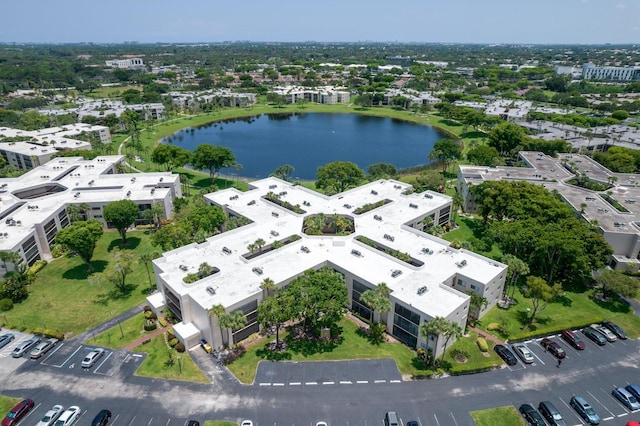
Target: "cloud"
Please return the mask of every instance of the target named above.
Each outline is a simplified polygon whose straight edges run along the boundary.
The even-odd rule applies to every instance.
[[[618,3],[616,6],[617,9],[622,10],[626,9],[626,5],[623,3]]]

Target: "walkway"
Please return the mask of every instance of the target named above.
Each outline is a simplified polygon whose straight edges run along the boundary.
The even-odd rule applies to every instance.
[[[144,343],[149,341],[153,338],[163,333],[173,325],[169,324],[167,326],[157,329],[150,333],[146,334],[135,340],[126,345],[124,349],[131,351],[134,348]]]
[[[474,327],[468,326],[468,329],[473,331],[477,333],[479,336],[489,340],[495,343],[496,344],[500,344],[504,345],[505,343],[496,337],[490,334],[489,334],[483,330]]]

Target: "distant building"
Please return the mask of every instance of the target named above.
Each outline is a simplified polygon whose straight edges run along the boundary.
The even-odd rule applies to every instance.
[[[583,64],[582,71],[582,78],[586,80],[599,80],[622,81],[631,81],[640,79],[640,67],[600,67],[596,66],[592,63]]]
[[[105,61],[106,65],[113,68],[122,69],[142,68],[144,65],[142,58],[130,58],[128,59],[109,60]]]
[[[283,96],[286,103],[295,103],[300,99],[310,102],[322,104],[331,104],[350,103],[350,93],[347,89],[333,86],[327,86],[311,88],[295,86],[290,87],[277,87],[272,89],[271,92]]]
[[[233,92],[227,89],[221,89],[219,90],[211,90],[200,92],[172,92],[163,94],[163,97],[171,99],[172,104],[181,110],[202,108],[204,104],[213,104],[222,107],[247,107],[253,105],[257,102],[257,96],[253,93],[245,93]]]
[[[83,102],[77,110],[78,117],[81,121],[85,117],[90,116],[100,118],[112,114],[119,118],[127,109],[137,112],[145,120],[160,120],[165,118],[166,113],[164,104],[160,103],[132,104],[126,104],[121,101],[111,101],[103,100],[101,101],[93,101]]]

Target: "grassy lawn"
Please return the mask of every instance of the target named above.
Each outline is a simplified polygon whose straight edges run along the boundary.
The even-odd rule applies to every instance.
[[[520,425],[525,426],[526,424],[516,408],[512,406],[504,406],[485,410],[475,411],[470,413],[476,425],[477,426],[515,426]]]
[[[52,261],[39,272],[35,281],[30,287],[29,296],[25,301],[16,304],[13,309],[0,315],[0,324],[9,328],[23,330],[31,330],[41,327],[55,330],[70,335],[75,335],[107,320],[115,315],[143,302],[150,284],[144,264],[136,262],[127,278],[129,292],[124,295],[116,291],[114,286],[109,284],[93,285],[88,282],[87,266],[77,257],[64,256]],[[119,245],[120,239],[118,232],[105,232],[97,245],[92,262],[96,273],[104,271],[111,257],[110,252]],[[151,245],[149,236],[141,231],[127,232],[128,248],[134,250],[137,254],[154,252],[155,248]]]
[[[480,220],[468,217],[458,216],[455,222],[457,223],[458,228],[444,234],[442,238],[450,242],[456,240],[462,242],[472,242],[472,251],[473,251],[493,259],[500,259],[502,256],[502,252],[497,244],[493,243],[488,251],[482,250],[487,247],[480,247],[485,245],[482,242],[486,232],[486,228]]]
[[[142,86],[132,85],[126,85],[124,86],[114,86],[100,87],[94,90],[90,93],[85,93],[85,96],[96,99],[113,98],[117,98],[125,91],[131,89],[142,91]]]
[[[238,423],[219,420],[209,420],[204,422],[204,426],[237,426],[237,424]]]
[[[503,362],[493,350],[494,342],[487,340],[489,350],[485,355],[480,351],[476,343],[477,333],[471,332],[468,337],[462,338],[454,343],[446,352],[444,360],[444,364],[448,371],[453,374],[458,374],[467,372],[493,368],[502,365]],[[467,359],[465,363],[460,363],[455,359],[454,354],[458,351],[464,352]]]
[[[144,335],[151,333],[144,331],[143,326],[145,322],[144,316],[142,313],[122,322],[121,321],[120,326],[117,325],[97,335],[86,341],[87,344],[116,349],[121,348],[134,341]]]
[[[173,380],[177,380],[204,383],[209,383],[208,379],[200,370],[187,352],[178,355],[173,349],[169,349],[166,344],[164,335],[158,335],[152,339],[149,343],[137,346],[134,351],[147,353],[148,355],[134,374],[140,376]],[[172,366],[167,363],[169,353],[179,357],[179,363],[177,358]]]
[[[417,358],[415,351],[400,343],[393,343],[371,344],[367,337],[360,332],[358,326],[350,320],[344,319],[338,324],[342,329],[340,341],[324,343],[292,341],[285,332],[280,336],[289,343],[287,351],[278,354],[274,354],[268,350],[268,343],[274,340],[262,341],[248,349],[246,353],[227,367],[242,383],[252,383],[255,378],[258,363],[263,360],[314,361],[391,358],[395,360],[401,374],[416,377],[425,377],[434,374],[436,370],[428,368],[422,361]],[[467,362],[463,364],[458,363],[452,356],[450,349],[445,357],[444,365],[451,368],[454,373],[491,367],[502,363],[491,350],[488,357],[483,356],[474,344],[477,336],[473,335],[452,345],[452,349],[458,348],[469,355]]]
[[[611,320],[623,328],[628,334],[630,338],[636,338],[640,336],[640,319],[634,313],[630,306],[621,301],[605,302],[595,299],[593,289],[579,288],[572,291],[566,291],[565,295],[557,301],[548,304],[545,310],[537,315],[533,325],[522,329],[528,314],[527,308],[531,308],[531,302],[522,295],[520,291],[516,291],[514,299],[519,302],[506,310],[496,307],[492,309],[482,318],[480,328],[484,328],[491,323],[500,323],[507,329],[507,333],[500,337],[516,340],[547,334],[569,328],[577,328],[607,319]],[[490,333],[498,333],[494,331]]]
[[[0,396],[0,418],[4,418],[8,413],[15,405],[21,401],[21,399],[19,398],[14,398],[1,395]]]

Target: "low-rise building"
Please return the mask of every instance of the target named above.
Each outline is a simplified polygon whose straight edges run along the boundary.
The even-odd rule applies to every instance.
[[[174,199],[181,196],[179,175],[166,172],[153,173],[123,174],[118,173],[118,164],[124,163],[124,156],[100,156],[92,160],[85,160],[80,157],[56,158],[16,178],[0,178],[0,251],[9,251],[19,253],[29,266],[39,259],[50,259],[52,246],[57,232],[71,223],[66,209],[71,205],[82,205],[86,208],[84,219],[97,219],[109,228],[102,215],[103,207],[110,202],[125,199],[130,199],[138,204],[141,214],[137,223],[148,223],[142,215],[143,211],[151,208],[155,202],[163,206],[163,219],[172,216]]]
[[[350,92],[344,88],[329,86],[311,88],[295,86],[291,86],[289,87],[276,87],[271,90],[272,93],[275,93],[284,97],[286,103],[295,103],[300,99],[309,102],[324,104],[329,104],[350,103]]]
[[[326,196],[275,178],[266,178],[252,183],[248,192],[227,189],[204,196],[209,203],[223,208],[229,215],[246,217],[251,224],[208,238],[204,243],[188,245],[166,253],[153,262],[159,292],[149,298],[149,304],[157,310],[168,307],[180,321],[173,326],[174,332],[187,347],[195,346],[203,337],[215,347],[221,347],[224,341],[217,317],[208,314],[213,306],[223,305],[227,312],[242,311],[248,320],[245,327],[232,333],[230,344],[239,342],[260,329],[255,316],[257,308],[265,296],[259,285],[266,278],[271,278],[280,289],[307,270],[329,267],[343,274],[349,297],[349,308],[362,317],[371,318],[372,312],[359,298],[363,292],[385,282],[391,290],[392,310],[381,315],[389,333],[412,348],[430,348],[436,355],[442,352],[443,339],[426,340],[419,332],[420,324],[439,316],[465,327],[469,313],[470,297],[466,292],[473,292],[486,298],[489,304],[477,315],[481,316],[501,299],[507,269],[505,265],[466,250],[451,248],[448,242],[426,233],[424,229],[434,224],[446,225],[449,221],[452,207],[452,197],[431,191],[409,194],[411,186],[398,181],[381,180],[332,196]],[[352,220],[354,232],[349,235],[308,235],[302,231],[306,217],[320,214]],[[207,262],[215,273],[192,283],[183,281],[188,274],[197,272],[202,262]],[[259,237],[266,242],[259,252],[250,251],[249,247]],[[275,203],[265,198],[269,192],[278,194],[280,202]],[[404,253],[402,261],[395,253]],[[295,205],[297,213],[287,208]],[[367,210],[373,203],[379,206]]]
[[[119,69],[125,69],[140,68],[144,67],[143,59],[139,58],[126,58],[128,59],[123,59],[109,60],[105,61],[106,66]]]

